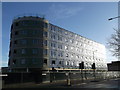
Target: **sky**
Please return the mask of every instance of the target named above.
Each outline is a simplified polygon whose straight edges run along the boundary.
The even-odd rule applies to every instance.
[[[118,3],[116,2],[3,2],[2,5],[2,61],[2,66],[7,66],[9,49],[10,35],[10,29],[12,22],[12,20],[16,17],[20,15],[29,14],[37,14],[44,15],[47,20],[49,20],[49,22],[60,27],[78,34],[90,39],[98,42],[107,46],[107,41],[110,37],[111,34],[115,32],[114,31],[113,28],[117,29],[118,25],[118,22],[116,18],[116,20],[108,21],[109,18],[118,16]],[[110,51],[109,53],[107,49],[107,62],[110,62],[111,60],[115,60],[115,58],[111,56]]]

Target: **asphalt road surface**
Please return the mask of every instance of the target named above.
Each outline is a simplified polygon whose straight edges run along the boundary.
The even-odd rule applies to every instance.
[[[120,78],[118,79],[113,79],[101,81],[95,81],[87,83],[83,83],[70,86],[72,87],[77,88],[109,88],[113,89],[111,88],[120,90]]]
[[[102,80],[95,81],[91,81],[77,82],[78,83],[72,82],[72,83],[69,87],[66,83],[66,81],[60,82],[59,81],[57,82],[50,83],[36,84],[30,83],[32,84],[20,84],[22,85],[17,84],[19,85],[9,86],[6,87],[2,90],[11,88],[13,89],[13,88],[16,90],[17,90],[21,88],[23,88],[23,90],[28,89],[28,90],[32,89],[33,90],[33,89],[42,90],[40,89],[46,90],[44,89],[48,90],[52,90],[55,89],[55,90],[59,89],[66,90],[66,89],[73,90],[120,90],[120,78],[115,78],[117,79]]]

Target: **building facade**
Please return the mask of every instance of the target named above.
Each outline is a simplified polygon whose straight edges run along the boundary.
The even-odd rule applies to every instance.
[[[107,65],[108,67],[108,71],[120,71],[120,61],[112,61],[112,63],[108,63]]]
[[[101,44],[89,39],[62,28],[52,24],[43,18],[38,17],[34,16],[23,16],[25,17],[20,17],[16,19],[14,19],[12,24],[11,27],[11,37],[10,42],[9,61],[9,68],[14,69],[28,69],[37,68],[42,70],[47,69],[47,70],[52,68],[53,67],[57,69],[79,69],[79,66],[81,62],[84,62],[84,69],[91,69],[93,64],[94,63],[95,63],[96,69],[103,69],[101,70],[107,69],[107,65],[105,59],[105,46]]]

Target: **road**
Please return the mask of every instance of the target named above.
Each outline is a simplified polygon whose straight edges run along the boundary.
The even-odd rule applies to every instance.
[[[23,90],[27,89],[28,88],[29,90],[34,88],[35,89],[39,89],[37,90],[44,89],[48,90],[55,89],[60,89],[60,88],[65,90],[67,89],[71,90],[69,89],[74,90],[78,90],[76,89],[81,90],[90,90],[88,89],[93,90],[120,90],[120,78],[116,79],[102,80],[101,80],[93,82],[94,81],[87,81],[79,82],[78,80],[77,84],[75,81],[73,82],[72,83],[69,87],[66,82],[67,81],[58,82],[60,81],[58,81],[51,83],[36,84],[33,83],[29,84],[31,83],[27,84],[19,84],[21,85],[17,84],[19,85],[9,86],[7,86],[2,90],[12,88],[18,88],[16,89],[20,88],[24,88]]]
[[[70,87],[77,88],[113,88],[114,89],[115,88],[119,90],[120,90],[120,79],[109,79],[111,80],[98,81],[94,82],[84,83],[73,85]]]

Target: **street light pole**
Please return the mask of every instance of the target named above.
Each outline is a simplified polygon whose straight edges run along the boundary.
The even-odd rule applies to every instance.
[[[109,21],[117,18],[120,18],[120,16],[118,16],[116,17],[110,18],[108,19]],[[120,60],[120,55],[118,55],[118,60]],[[119,25],[118,28],[119,30]]]
[[[120,16],[118,16],[116,17],[110,18],[108,19],[109,21],[117,18],[120,18]]]
[[[92,66],[92,68],[94,72],[94,82],[96,78],[96,73],[95,68],[96,70],[95,63],[96,65],[95,60],[95,55],[94,57],[95,54],[94,53],[98,51],[97,50],[93,51],[93,56],[94,62]]]

